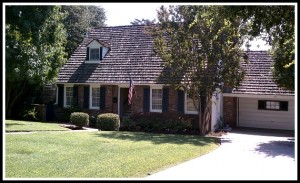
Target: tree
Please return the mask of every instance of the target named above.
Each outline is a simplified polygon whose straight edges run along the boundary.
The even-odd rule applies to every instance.
[[[65,49],[66,37],[66,32],[62,23],[63,15],[61,14],[59,6],[6,6],[5,39],[6,43],[5,52],[6,66],[5,70],[6,76],[6,116],[9,117],[12,109],[15,104],[24,94],[28,90],[32,89],[33,86],[39,86],[53,81],[56,77],[58,73],[58,69],[65,63],[66,59]]]
[[[129,22],[133,25],[150,25],[155,24],[156,20],[154,18],[153,20],[145,19],[143,18],[142,20],[138,19],[134,19],[136,20]]]
[[[211,98],[214,92],[222,89],[224,83],[233,87],[238,86],[242,79],[244,74],[239,63],[243,58],[244,52],[241,48],[243,42],[240,38],[241,33],[244,29],[246,25],[241,24],[241,20],[230,21],[222,16],[219,16],[220,6],[192,6],[169,6],[169,10],[162,6],[158,12],[158,18],[159,24],[151,31],[151,35],[155,37],[155,52],[163,59],[166,70],[162,73],[161,78],[167,78],[168,82],[177,89],[180,89],[187,93],[193,100],[199,114],[199,128],[202,135],[206,134],[209,130],[209,124],[211,120]]]
[[[244,22],[249,22],[250,26],[246,34],[253,37],[257,37],[261,36],[266,33],[265,41],[272,46],[271,53],[275,61],[274,66],[274,71],[273,73],[275,82],[277,82],[280,86],[290,90],[294,91],[295,87],[294,80],[295,82],[295,13],[295,6],[289,5],[271,5],[267,6],[225,6],[222,12],[226,17],[230,18],[233,22],[235,18],[242,18]]]
[[[78,46],[79,43],[81,43],[84,37],[84,33],[88,33],[91,28],[95,28],[104,26],[105,25],[106,17],[105,12],[103,8],[99,6],[64,6],[66,5],[62,6],[62,12],[66,13],[67,15],[65,19],[64,20],[64,25],[67,31],[67,39],[68,41],[66,46],[66,50],[68,54],[68,59]]]

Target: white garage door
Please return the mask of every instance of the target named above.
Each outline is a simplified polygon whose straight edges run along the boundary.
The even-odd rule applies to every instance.
[[[294,108],[294,100],[281,100],[277,99],[275,102],[272,100],[267,99],[245,98],[239,98],[238,126],[242,127],[246,127],[263,128],[275,129],[294,130],[295,119],[294,114],[295,109]],[[260,100],[264,106],[260,105],[260,108],[266,107],[267,109],[272,108],[278,109],[278,101],[283,101],[283,105],[287,105],[287,111],[275,110],[257,109],[259,108],[258,104]]]

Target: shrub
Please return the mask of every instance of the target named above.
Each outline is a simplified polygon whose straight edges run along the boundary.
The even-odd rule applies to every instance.
[[[134,121],[132,120],[134,119],[128,118],[123,118],[121,122],[121,130],[127,130],[131,131],[129,130],[134,130],[136,129],[136,125]]]
[[[72,114],[71,112],[70,119],[70,123],[71,123],[81,128],[84,126],[88,126],[89,124],[89,115],[87,113],[79,112],[73,112]]]
[[[64,122],[68,122],[70,120],[71,114],[75,112],[79,112],[79,109],[77,107],[71,106],[70,107],[64,108],[61,109],[61,114],[58,118],[58,120]]]
[[[23,116],[24,120],[33,121],[38,121],[37,112],[35,107],[31,108],[33,107],[28,107],[28,109],[25,109],[23,113]]]
[[[110,131],[119,131],[120,125],[120,120],[119,115],[112,113],[105,113],[97,116],[97,125],[96,125],[99,130]]]

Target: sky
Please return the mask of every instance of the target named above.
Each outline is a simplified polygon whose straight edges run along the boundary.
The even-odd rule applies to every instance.
[[[172,5],[176,5],[180,4],[184,5],[191,4],[199,4],[203,5],[205,3],[102,3],[100,4],[96,4],[99,5],[106,10],[106,15],[107,19],[106,22],[105,22],[107,26],[111,26],[130,25],[130,22],[135,20],[136,19],[147,19],[151,20],[156,19],[157,21],[157,11],[160,7],[162,5],[167,6]],[[256,39],[250,43],[251,47],[250,46],[250,50],[254,51],[255,50],[266,50],[270,49],[270,46],[267,46],[264,41],[260,39]]]

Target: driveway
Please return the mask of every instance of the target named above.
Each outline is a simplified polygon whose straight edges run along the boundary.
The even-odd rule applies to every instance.
[[[150,180],[297,180],[297,157],[295,161],[295,137],[293,131],[267,130],[244,128],[236,128],[221,137],[221,144],[219,148],[210,153],[189,161],[183,163],[162,171],[148,176],[143,179]]]

